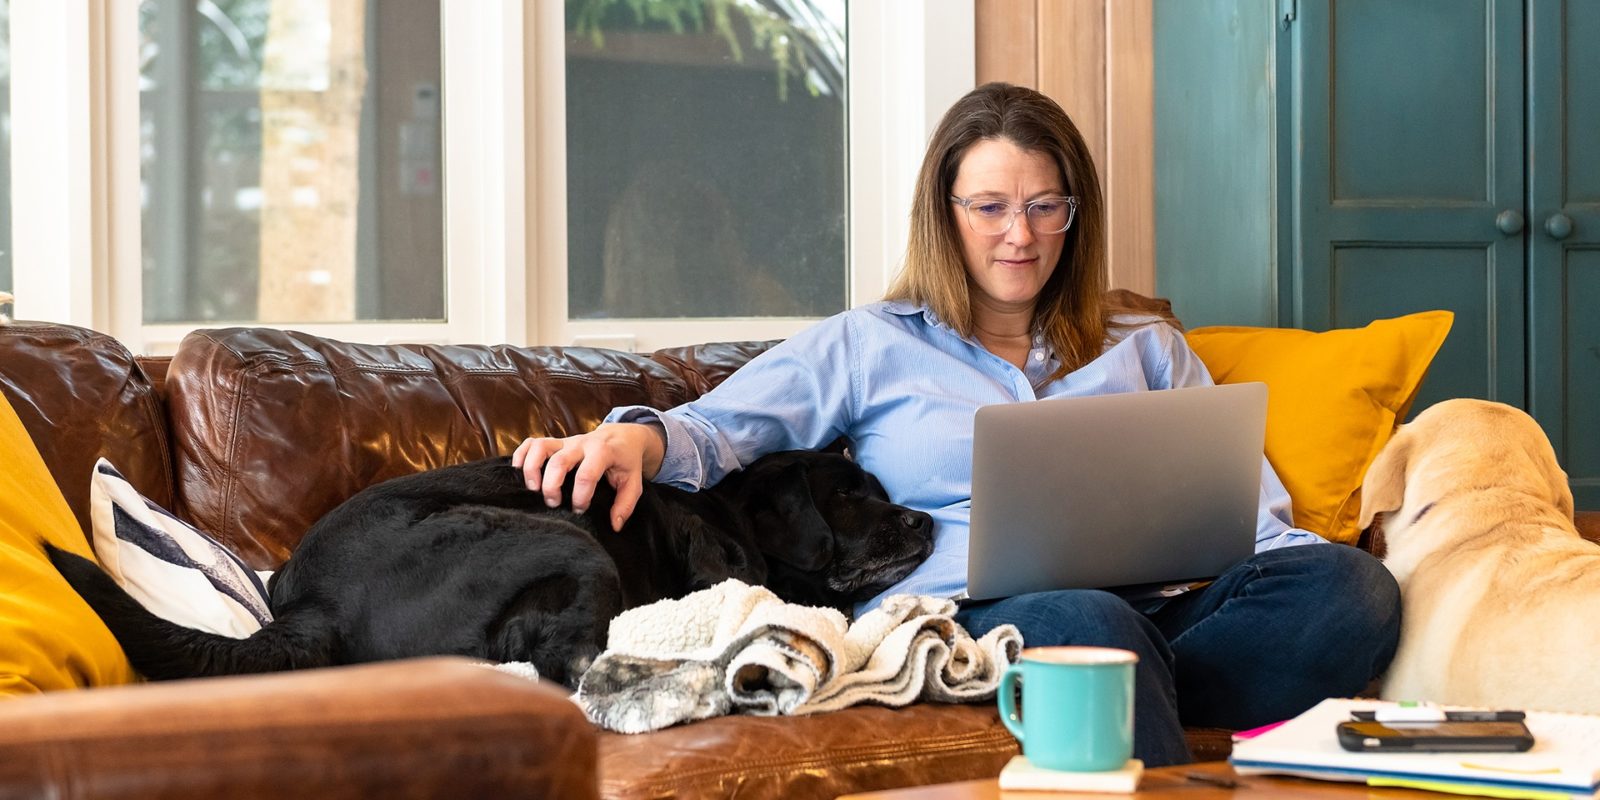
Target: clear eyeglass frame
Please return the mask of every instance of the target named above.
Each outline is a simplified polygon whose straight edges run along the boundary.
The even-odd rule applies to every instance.
[[[1018,215],[1024,216],[1031,231],[1036,235],[1053,235],[1067,231],[1075,220],[1078,198],[1074,196],[1061,196],[1040,198],[1018,206],[1012,202],[984,198],[960,197],[951,194],[949,200],[963,207],[969,228],[980,235],[1002,235],[1010,231]],[[1059,228],[1051,230],[1041,230],[1039,226],[1048,215],[1035,210],[1055,203],[1064,204],[1067,208],[1066,220]],[[975,216],[971,207],[975,204],[1004,206],[1004,211],[997,217]],[[1005,221],[995,229],[991,229],[1001,218]]]

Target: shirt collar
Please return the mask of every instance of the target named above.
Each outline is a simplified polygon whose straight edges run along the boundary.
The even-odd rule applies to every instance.
[[[882,307],[886,312],[899,316],[910,316],[921,315],[929,326],[949,329],[948,325],[943,322],[933,310],[925,305],[903,300],[887,300],[882,302]],[[1054,353],[1047,343],[1042,340],[1042,332],[1036,327],[1030,334],[1031,346],[1036,347],[1043,346],[1053,359]]]
[[[932,309],[922,304],[901,300],[889,300],[883,302],[882,308],[887,312],[899,316],[910,316],[921,315],[927,324],[932,327],[940,327],[949,328],[946,324],[942,322]]]

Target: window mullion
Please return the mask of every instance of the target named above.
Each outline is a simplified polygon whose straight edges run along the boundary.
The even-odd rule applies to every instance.
[[[142,293],[143,275],[141,215],[138,9],[134,2],[96,3],[100,20],[90,46],[105,55],[95,72],[101,121],[97,128],[100,178],[96,187],[102,207],[107,240],[96,283],[108,298],[107,316],[98,324],[137,352],[145,352]]]
[[[530,340],[527,285],[526,210],[526,141],[523,109],[525,56],[532,48],[525,38],[524,6],[517,0],[492,0],[472,3],[444,3],[441,8],[444,39],[444,164],[449,327],[452,336],[463,340],[525,343]]]
[[[13,206],[14,279],[17,316],[93,327],[99,322],[95,256],[98,227],[94,200],[92,54],[90,47],[92,0],[21,0],[11,5],[13,197],[20,199]]]
[[[11,4],[13,198],[14,281],[18,316],[72,324],[123,335],[127,308],[138,309],[138,162],[131,163],[131,184],[120,158],[137,156],[137,98],[126,93],[136,90],[136,13],[131,4],[76,0],[20,0]],[[128,257],[134,265],[131,288],[114,280],[113,265]]]
[[[878,300],[898,271],[905,250],[913,190],[926,144],[944,111],[975,85],[974,0],[932,0],[912,4],[851,3],[849,7],[850,137],[851,306]]]

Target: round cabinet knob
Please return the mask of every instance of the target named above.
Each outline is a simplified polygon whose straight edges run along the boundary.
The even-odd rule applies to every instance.
[[[1568,237],[1573,231],[1573,220],[1567,215],[1559,212],[1550,216],[1543,225],[1547,235],[1556,240],[1562,240]]]
[[[1523,215],[1516,210],[1506,209],[1499,213],[1495,219],[1496,226],[1505,235],[1515,235],[1521,233],[1524,228],[1525,222]]]

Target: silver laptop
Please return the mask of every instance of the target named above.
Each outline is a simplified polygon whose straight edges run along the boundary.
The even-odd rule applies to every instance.
[[[988,405],[976,411],[967,594],[976,600],[1047,590],[1079,588],[1118,588],[1179,583],[1214,577],[1254,553],[1268,389],[1262,382]]]

